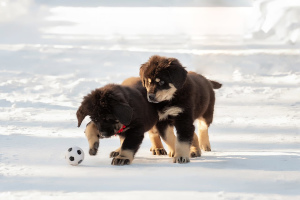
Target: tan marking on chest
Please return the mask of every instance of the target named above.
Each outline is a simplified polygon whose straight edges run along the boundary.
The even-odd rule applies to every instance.
[[[170,107],[168,107],[158,113],[159,117],[159,120],[163,120],[168,118],[168,116],[173,116],[173,117],[178,115],[179,114],[183,112],[183,108],[178,107],[174,106]]]

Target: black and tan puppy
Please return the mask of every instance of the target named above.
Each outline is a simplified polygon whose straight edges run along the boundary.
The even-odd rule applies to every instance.
[[[77,112],[78,126],[79,127],[86,116],[89,115],[92,121],[87,126],[85,133],[89,142],[90,150],[90,155],[96,155],[99,145],[99,138],[103,137],[107,138],[117,134],[120,136],[121,143],[121,147],[111,153],[111,157],[114,157],[112,161],[112,165],[123,165],[131,163],[144,137],[144,133],[151,129],[155,125],[158,120],[158,114],[153,105],[147,101],[147,94],[145,89],[142,85],[140,78],[129,78],[122,83],[122,85],[113,84],[109,84],[93,91],[84,98]],[[152,150],[162,154],[166,154],[158,134],[151,130],[149,132],[152,145]]]
[[[157,131],[167,144],[171,153],[175,151],[174,160],[172,161],[179,163],[185,163],[189,162],[189,157],[201,156],[201,152],[200,148],[207,151],[211,150],[208,133],[208,128],[213,120],[213,116],[215,100],[215,95],[213,89],[217,89],[221,87],[221,84],[217,82],[208,80],[203,76],[193,72],[187,72],[178,60],[174,58],[168,58],[155,55],[150,58],[146,63],[142,64],[140,71],[140,76],[144,86],[147,90],[147,97],[148,101],[154,104],[159,114],[159,120],[156,126]],[[196,119],[199,119],[199,144],[197,136],[194,132],[195,128],[193,124]],[[177,132],[177,140],[175,137],[173,131],[174,125]]]

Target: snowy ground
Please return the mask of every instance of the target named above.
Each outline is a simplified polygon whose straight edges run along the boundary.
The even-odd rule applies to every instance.
[[[220,38],[224,43],[214,39],[188,37],[184,35],[168,35],[124,37],[117,35],[105,38],[84,36],[48,35],[43,33],[35,40],[22,38],[12,43],[18,32],[11,31],[12,36],[6,31],[6,38],[0,37],[0,199],[120,199],[246,199],[300,199],[300,69],[300,50],[295,46],[250,42],[246,42],[239,38]],[[83,96],[95,88],[112,82],[121,83],[125,78],[138,75],[139,66],[154,54],[178,58],[187,69],[195,71],[224,84],[216,93],[217,98],[214,121],[209,130],[212,152],[204,152],[201,158],[193,158],[189,164],[173,164],[172,159],[166,156],[155,156],[150,153],[150,141],[147,134],[144,141],[131,166],[110,166],[109,153],[119,147],[119,140],[115,138],[101,140],[99,154],[94,157],[88,156],[88,144],[83,132],[84,126],[78,128],[75,114]],[[74,145],[81,147],[85,152],[86,157],[83,163],[76,167],[68,165],[64,159],[65,150]],[[35,33],[28,30],[23,34]]]
[[[58,197],[66,199],[76,197],[83,199],[87,196],[108,199],[120,198],[133,199],[160,197],[190,198],[195,197],[206,197],[212,199],[294,199],[300,198],[300,141],[299,124],[300,104],[299,100],[300,90],[300,74],[298,68],[300,61],[300,52],[296,50],[283,50],[253,51],[245,50],[223,51],[208,51],[185,53],[146,52],[119,50],[106,50],[44,46],[26,46],[16,49],[11,49],[1,45],[1,90],[0,165],[1,199],[17,198],[28,199]],[[197,71],[224,84],[223,88],[216,91],[217,97],[215,120],[210,129],[210,136],[213,152],[204,152],[202,158],[192,159],[191,163],[184,165],[175,164],[166,156],[154,156],[149,153],[150,142],[147,136],[132,165],[120,167],[110,165],[109,153],[118,147],[119,143],[117,138],[102,140],[99,154],[95,157],[88,156],[88,144],[83,134],[84,126],[78,129],[75,114],[83,96],[95,87],[100,87],[109,82],[120,82],[128,76],[137,76],[139,65],[154,53],[177,57],[188,69]],[[84,149],[86,157],[82,165],[75,167],[66,164],[63,155],[67,148],[73,145],[78,145]]]

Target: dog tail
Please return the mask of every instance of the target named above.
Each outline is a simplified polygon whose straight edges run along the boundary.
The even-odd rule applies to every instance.
[[[213,89],[218,89],[222,87],[222,84],[218,82],[210,80],[211,86],[212,84]]]

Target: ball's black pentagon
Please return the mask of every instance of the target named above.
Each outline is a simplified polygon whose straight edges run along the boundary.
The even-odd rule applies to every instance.
[[[79,164],[84,160],[81,160],[77,163]]]
[[[71,152],[72,150],[72,148],[69,148],[68,151]]]
[[[74,157],[72,156],[70,156],[69,159],[70,161],[74,161]]]
[[[77,150],[77,152],[80,156],[81,154],[81,150]]]

